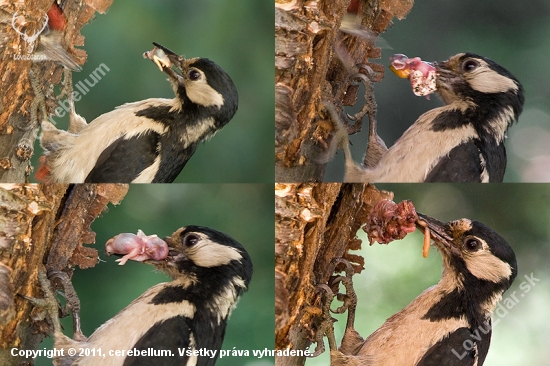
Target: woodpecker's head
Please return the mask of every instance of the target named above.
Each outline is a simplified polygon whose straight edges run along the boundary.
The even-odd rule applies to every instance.
[[[511,122],[517,119],[522,110],[524,102],[524,91],[520,82],[507,70],[490,59],[471,53],[460,53],[443,62],[435,62],[437,73],[437,92],[446,104],[450,104],[454,102],[465,102],[468,106],[490,108],[506,108]]]
[[[177,97],[181,103],[181,109],[187,112],[195,110],[207,109],[210,115],[214,116],[220,128],[226,124],[237,111],[238,103],[238,92],[231,78],[222,68],[212,61],[206,58],[196,58],[186,59],[158,43],[154,43],[155,47],[152,51],[144,53],[144,57],[153,60],[163,72],[167,74]],[[174,71],[173,65],[179,72]]]
[[[195,286],[202,291],[204,297],[217,296],[228,296],[230,292],[235,300],[247,289],[251,279],[253,268],[251,260],[247,252],[242,245],[224,233],[206,227],[196,226],[188,226],[179,229],[169,237],[163,239],[168,245],[169,251],[167,259],[159,261],[151,260],[146,262],[153,264],[176,280],[183,280],[187,286]]]
[[[464,219],[449,222],[445,224],[437,220],[422,214],[418,214],[419,218],[426,221],[434,243],[443,257],[443,273],[442,280],[449,281],[448,285],[452,288],[472,294],[477,302],[491,311],[491,307],[511,285],[517,274],[517,265],[515,253],[506,241],[497,233],[480,222]],[[422,226],[417,226],[422,230]]]

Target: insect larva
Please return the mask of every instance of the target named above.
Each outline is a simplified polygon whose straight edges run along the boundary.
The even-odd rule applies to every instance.
[[[424,258],[428,257],[430,245],[431,237],[430,231],[426,222],[421,220],[418,220],[419,225],[423,226],[424,228],[424,240],[422,252]]]

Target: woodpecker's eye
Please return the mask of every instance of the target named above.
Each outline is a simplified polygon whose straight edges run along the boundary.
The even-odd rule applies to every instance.
[[[465,246],[467,250],[472,252],[481,249],[482,245],[480,241],[474,238],[470,238],[465,241]]]
[[[194,69],[193,69],[188,72],[188,78],[193,81],[200,79],[201,75],[201,74],[198,70]]]
[[[462,64],[462,68],[464,72],[472,71],[478,67],[479,65],[479,63],[475,60],[469,59],[471,60],[467,60]]]
[[[187,234],[183,239],[183,244],[187,247],[191,247],[196,244],[199,240],[199,238],[197,235],[191,234]]]

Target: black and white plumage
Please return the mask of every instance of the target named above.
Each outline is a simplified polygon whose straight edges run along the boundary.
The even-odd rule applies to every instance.
[[[443,257],[443,271],[441,280],[434,286],[427,289],[402,310],[392,316],[377,330],[357,346],[355,353],[349,356],[347,365],[361,365],[378,366],[382,365],[419,366],[481,366],[486,358],[491,338],[491,318],[497,302],[511,285],[517,274],[517,264],[514,251],[501,236],[480,222],[464,219],[453,221],[446,224],[419,213],[420,218],[426,222],[432,236],[433,242]]]
[[[58,357],[55,361],[57,365],[65,366],[72,365],[86,366],[97,365],[124,366],[137,365],[195,365],[210,366],[215,364],[224,338],[226,326],[229,316],[243,292],[247,290],[252,274],[252,261],[243,246],[227,235],[209,228],[197,226],[188,226],[179,229],[170,236],[164,239],[170,250],[167,259],[146,261],[173,278],[172,282],[162,283],[152,287],[100,327],[85,342],[77,342],[65,336],[57,329],[55,333],[55,345],[57,349],[72,347],[80,348],[101,349],[104,354],[108,354],[110,350],[170,351],[172,356],[139,356],[73,357]],[[185,351],[202,350],[217,351],[214,357],[191,356]]]
[[[232,119],[238,108],[238,93],[229,75],[213,61],[205,58],[185,59],[155,42],[155,48],[143,55],[155,62],[168,77],[175,94],[175,99],[153,98],[123,105],[98,117],[88,125],[80,123],[75,128],[73,121],[81,121],[73,110],[69,132],[58,130],[50,121],[43,121],[42,126],[41,144],[45,151],[42,161],[44,165],[37,173],[37,178],[50,182],[78,183],[85,182],[99,183],[104,182],[130,183],[171,182],[177,177],[200,143],[209,139]],[[172,65],[180,71],[181,75],[173,70]]]
[[[347,170],[346,181],[391,182],[502,182],[507,162],[504,140],[508,129],[521,113],[524,102],[524,93],[522,85],[511,73],[490,59],[471,53],[460,53],[443,62],[434,63],[437,73],[436,83],[438,94],[446,105],[431,110],[420,116],[382,157],[375,168],[361,169],[346,161]]]

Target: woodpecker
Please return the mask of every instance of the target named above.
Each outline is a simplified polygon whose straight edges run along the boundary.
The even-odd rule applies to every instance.
[[[491,334],[491,318],[497,303],[515,279],[518,270],[515,253],[505,239],[482,223],[467,219],[456,220],[445,224],[433,218],[419,213],[418,217],[424,221],[425,226],[417,225],[420,230],[430,230],[433,241],[443,259],[442,277],[436,285],[424,291],[406,307],[392,316],[378,329],[363,341],[348,320],[348,324],[341,347],[331,362],[331,366],[352,365],[370,365],[428,366],[435,365],[468,366],[483,365],[489,349]],[[355,305],[350,307],[348,316],[354,320]]]
[[[358,167],[350,168],[353,163],[350,156],[346,153],[346,181],[357,182],[502,182],[506,167],[507,158],[504,143],[508,129],[522,112],[524,101],[524,91],[520,82],[508,71],[490,59],[473,53],[460,53],[443,62],[435,62],[436,77],[435,88],[445,105],[431,110],[421,115],[385,153],[375,167],[365,169]],[[420,62],[417,65],[428,66],[428,63]]]
[[[47,13],[47,27],[40,36],[39,42],[35,54],[37,59],[44,58],[44,59],[58,62],[68,69],[75,71],[81,71],[82,67],[78,64],[78,60],[63,46],[63,38],[67,25],[67,21],[63,12],[65,2],[62,2],[61,6],[54,2],[51,6]]]
[[[242,245],[224,233],[206,227],[196,226],[187,226],[177,230],[169,237],[163,238],[170,250],[164,260],[144,260],[172,277],[173,281],[153,286],[115,316],[97,329],[87,340],[77,341],[62,334],[57,315],[57,304],[51,314],[54,326],[54,348],[59,349],[90,349],[82,356],[65,353],[54,360],[55,365],[104,365],[113,366],[126,365],[195,365],[210,366],[215,364],[224,338],[227,321],[240,296],[247,290],[252,276],[252,261]],[[42,286],[47,296],[51,291],[47,283]],[[110,350],[117,351],[117,355],[109,354]],[[106,357],[97,354],[99,348]]]
[[[110,112],[103,114],[87,125],[69,126],[70,133],[58,129],[49,121],[42,121],[41,144],[45,152],[41,160],[42,165],[37,174],[37,179],[49,182],[79,183],[83,182],[100,183],[149,183],[153,182],[164,183],[172,182],[182,170],[200,143],[209,139],[232,119],[238,108],[238,94],[232,79],[220,66],[207,58],[185,58],[154,42],[155,48],[151,51],[144,53],[144,57],[155,62],[168,77],[175,94],[175,99],[153,98],[123,105]],[[71,120],[83,119],[71,113]],[[171,67],[179,69],[181,76]]]

